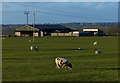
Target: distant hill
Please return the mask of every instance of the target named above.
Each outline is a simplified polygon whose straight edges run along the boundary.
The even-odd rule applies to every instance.
[[[106,23],[104,22],[101,22],[97,23],[66,23],[60,24],[67,27],[68,28],[70,28],[74,30],[77,30],[85,28],[89,28],[102,27],[103,28],[104,27],[108,27],[117,26],[119,24],[116,22],[110,22]]]

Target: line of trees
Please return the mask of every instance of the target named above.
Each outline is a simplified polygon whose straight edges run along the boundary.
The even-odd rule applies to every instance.
[[[104,31],[105,35],[111,35],[115,36],[119,35],[120,29],[118,26],[111,26],[113,27],[108,27],[100,28],[102,27],[98,28],[103,31]]]

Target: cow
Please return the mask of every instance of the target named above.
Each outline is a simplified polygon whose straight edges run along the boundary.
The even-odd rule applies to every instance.
[[[30,46],[31,52],[33,50],[34,51],[38,51],[38,47],[32,46]]]
[[[94,42],[93,45],[97,45],[98,43],[99,42]]]
[[[95,54],[103,53],[99,50],[97,48],[96,50],[95,48],[95,52],[94,50]]]
[[[56,68],[60,69],[61,68],[65,68],[66,69],[67,68],[72,69],[72,65],[67,59],[58,57],[55,59],[56,67]]]
[[[31,40],[28,41],[31,42]]]

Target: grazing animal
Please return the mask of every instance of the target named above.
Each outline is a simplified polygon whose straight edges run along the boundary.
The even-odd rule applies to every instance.
[[[72,69],[72,65],[67,59],[58,57],[55,59],[56,67],[56,68],[60,69],[61,68],[65,68],[66,69],[67,68]]]
[[[31,40],[28,41],[31,42]]]
[[[98,43],[99,42],[94,42],[93,45],[97,45]]]
[[[95,49],[95,54],[103,53],[100,51],[100,50]]]
[[[38,51],[38,47],[32,46],[30,46],[31,51]]]
[[[6,39],[3,37],[1,37],[1,39]]]
[[[78,50],[83,50],[83,48],[78,48]]]
[[[71,38],[74,39],[74,37]]]

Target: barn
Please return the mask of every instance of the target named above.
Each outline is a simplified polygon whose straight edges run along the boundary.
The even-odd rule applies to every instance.
[[[25,25],[21,27],[16,29],[15,34],[17,36],[27,37],[28,36],[33,36],[33,35],[37,37],[40,36],[42,36],[42,33],[44,33],[37,28],[34,28],[34,27],[27,25]]]
[[[72,36],[103,36],[104,34],[104,32],[103,31],[98,29],[93,29],[89,28],[87,29],[83,29],[83,31],[74,31],[72,32]]]
[[[89,29],[83,29],[83,32],[89,33],[91,36],[100,36],[104,35],[104,32],[101,30],[97,29],[93,29],[87,28]]]
[[[34,28],[33,25],[25,25],[21,27],[16,29],[15,34],[17,36],[27,37],[28,36],[33,36],[34,33],[34,36],[49,36],[52,34],[50,33],[57,32],[63,33],[71,31],[71,29],[65,27],[57,24],[56,25],[54,24],[55,25],[51,24],[41,24],[37,25],[37,23]]]

